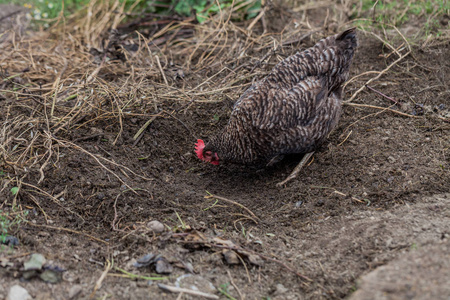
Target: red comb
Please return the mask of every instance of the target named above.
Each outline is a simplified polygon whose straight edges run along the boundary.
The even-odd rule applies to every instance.
[[[203,150],[205,146],[204,141],[200,139],[198,139],[196,144],[195,145],[195,151],[197,155],[198,158],[202,160],[204,159],[203,152]]]

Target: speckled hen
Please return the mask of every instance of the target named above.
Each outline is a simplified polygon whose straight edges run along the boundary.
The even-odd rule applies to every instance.
[[[351,64],[357,45],[356,29],[353,28],[321,40],[312,47],[287,58],[277,64],[268,76],[248,88],[237,101],[234,106],[228,123],[221,132],[211,138],[205,145],[202,140],[198,140],[196,146],[197,157],[216,166],[220,161],[240,163],[253,163],[259,161],[268,161],[285,154],[296,153],[305,153],[303,159],[291,174],[280,185],[296,177],[301,168],[337,124],[340,118],[343,92],[342,85],[348,78]]]

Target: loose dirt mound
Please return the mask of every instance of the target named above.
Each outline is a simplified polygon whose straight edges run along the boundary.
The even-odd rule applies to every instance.
[[[448,263],[450,260],[450,246],[448,241],[435,245],[427,246],[417,252],[413,251],[398,260],[395,260],[384,266],[379,267],[372,272],[362,277],[360,288],[352,295],[351,300],[366,299],[449,299],[450,295],[450,290],[447,279],[450,275],[449,271],[450,267]]]
[[[359,32],[360,44],[346,89],[347,103],[339,126],[297,179],[280,190],[274,185],[288,175],[302,156],[292,155],[271,168],[224,165],[217,167],[201,163],[192,153],[196,138],[206,139],[226,123],[234,101],[254,81],[262,77],[281,59],[344,27],[345,14],[330,14],[327,24],[323,24],[324,7],[308,12],[297,12],[275,5],[265,16],[267,33],[260,21],[249,31],[250,22],[233,22],[220,15],[203,25],[184,20],[155,23],[151,29],[140,28],[141,34],[120,35],[130,29],[110,8],[92,7],[94,13],[70,17],[62,34],[60,25],[33,36],[25,35],[3,42],[1,57],[0,131],[3,210],[13,215],[13,209],[30,212],[16,233],[21,243],[13,253],[1,252],[3,280],[0,284],[0,298],[5,297],[10,286],[18,282],[19,268],[31,252],[41,252],[51,264],[65,269],[62,282],[51,286],[36,279],[20,284],[38,299],[66,299],[69,293],[86,300],[92,295],[114,299],[148,299],[176,299],[177,295],[163,292],[152,281],[133,278],[120,270],[148,277],[154,270],[133,268],[133,262],[146,253],[160,254],[176,268],[164,284],[174,284],[179,277],[194,272],[202,290],[207,292],[210,285],[228,292],[233,297],[250,299],[268,297],[272,299],[344,298],[355,290],[358,277],[413,250],[448,241],[449,232],[448,195],[435,196],[448,192],[450,179],[448,77],[450,73],[449,46],[444,37],[412,45],[394,29],[382,32],[375,27]],[[156,219],[166,226],[165,234],[153,234],[146,224]],[[97,280],[107,273],[100,287],[95,287]],[[107,33],[111,27],[119,27],[119,33]],[[18,195],[10,193],[11,187],[19,187]],[[400,103],[379,95],[376,90]],[[375,91],[363,87],[367,82]]]

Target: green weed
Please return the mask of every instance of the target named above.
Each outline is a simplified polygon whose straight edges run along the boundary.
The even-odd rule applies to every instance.
[[[22,6],[29,9],[29,13],[27,15],[28,18],[36,21],[40,21],[44,19],[53,19],[59,16],[62,10],[64,15],[69,15],[86,6],[89,2],[89,0],[64,0],[66,1],[56,0],[0,0],[0,4],[13,4],[17,5]]]
[[[231,300],[236,300],[236,298],[232,297],[229,293],[229,287],[230,283],[224,283],[219,286],[218,291],[227,298]]]
[[[0,243],[4,243],[6,241],[6,237],[12,234],[10,233],[18,229],[19,227],[22,222],[25,221],[28,214],[28,211],[21,211],[10,213],[3,210],[0,210]]]
[[[355,25],[362,27],[374,25],[378,27],[383,27],[388,24],[395,26],[399,26],[407,22],[414,16],[418,18],[425,18],[425,22],[422,27],[426,36],[433,32],[439,37],[440,31],[439,17],[450,12],[450,5],[448,1],[438,0],[415,0],[411,1],[407,0],[388,0],[384,1],[364,0],[362,2],[354,4],[354,12],[352,17],[356,19]]]
[[[223,9],[228,8],[233,4],[232,0],[213,1],[203,0],[190,0],[180,1],[172,0],[172,4],[175,4],[174,9],[176,13],[186,16],[190,16],[194,12],[199,23],[202,23],[206,21],[210,15],[219,14]],[[245,19],[250,19],[255,17],[259,12],[261,8],[261,0],[255,0],[257,1],[250,2],[246,5],[244,5],[239,9],[245,13]],[[235,1],[235,6],[241,5],[245,1]]]
[[[14,194],[14,196],[18,193],[19,189],[18,187],[14,187],[10,190],[12,194],[13,196]]]
[[[133,12],[138,13],[155,13],[163,15],[169,15],[175,13],[181,16],[195,16],[199,23],[205,22],[210,16],[218,14],[223,10],[233,5],[233,0],[223,0],[219,1],[209,0],[167,0],[163,1],[147,0],[138,0],[138,4],[135,0],[118,0],[120,4],[124,4],[125,11],[134,6]],[[85,0],[0,0],[0,4],[14,4],[30,9],[26,17],[36,22],[40,22],[48,25],[50,20],[57,18],[61,13],[66,16],[86,7],[90,1]],[[234,7],[239,7],[238,12],[240,12],[243,18],[248,19],[254,18],[258,14],[261,9],[261,0],[256,0],[252,1],[234,1]],[[115,0],[103,0],[112,2]]]

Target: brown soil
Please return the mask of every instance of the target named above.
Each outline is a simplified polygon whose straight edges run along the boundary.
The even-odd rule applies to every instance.
[[[119,166],[102,161],[112,173],[106,170],[91,156],[70,146],[59,147],[58,158],[45,168],[45,178],[39,183],[39,164],[26,173],[6,165],[2,167],[9,172],[21,174],[24,181],[58,198],[52,200],[42,192],[31,192],[34,188],[24,185],[18,200],[22,208],[31,211],[16,233],[21,243],[12,253],[3,251],[0,257],[17,265],[28,259],[27,253],[42,253],[51,264],[65,268],[62,282],[50,285],[36,279],[20,283],[18,273],[1,267],[0,299],[6,298],[10,285],[21,284],[36,299],[68,299],[69,294],[79,290],[78,299],[88,299],[105,268],[106,261],[114,261],[114,265],[135,274],[150,276],[152,269],[135,269],[131,263],[146,253],[161,254],[175,265],[192,264],[196,275],[216,287],[227,284],[229,294],[238,300],[241,295],[247,299],[337,299],[346,297],[356,290],[358,278],[395,259],[434,244],[447,243],[450,232],[449,197],[450,186],[449,91],[450,58],[449,43],[423,46],[412,44],[413,52],[370,86],[403,103],[391,108],[409,116],[369,107],[345,105],[340,125],[331,135],[327,144],[314,154],[314,161],[302,170],[300,176],[280,189],[274,185],[285,178],[302,157],[294,154],[270,168],[223,165],[217,167],[201,163],[192,153],[196,138],[206,138],[226,123],[233,102],[245,87],[215,97],[216,103],[160,101],[157,108],[172,112],[155,118],[136,146],[132,137],[149,119],[149,106],[135,107],[136,116],[122,118],[123,122],[97,119],[85,126],[74,127],[58,135],[58,139],[70,141],[89,152],[116,162]],[[107,275],[94,295],[95,299],[176,299],[178,295],[162,291],[154,282]],[[383,57],[391,51],[372,35],[359,32],[360,44],[350,77],[369,71],[381,71],[398,58],[395,54]],[[249,263],[246,257],[236,265],[228,265],[220,249],[200,243],[197,247],[185,243],[181,233],[193,234],[197,231],[211,238],[220,237],[244,248],[277,260],[283,264],[267,260],[260,266]],[[368,90],[363,90],[352,103],[388,108],[393,102]],[[29,108],[11,104],[12,100],[2,97],[0,101],[1,122],[5,122],[6,114],[31,116],[35,113]],[[203,75],[186,71],[183,79],[174,79],[174,86],[196,86],[222,68],[218,66]],[[347,99],[375,74],[351,81],[346,88]],[[151,220],[158,220],[167,226],[165,234],[153,235],[145,225]],[[190,272],[175,266],[173,273],[163,283],[171,285],[181,276]],[[5,179],[1,197],[10,204],[14,200]],[[257,218],[238,205],[208,197],[209,193],[237,202],[252,212]],[[223,296],[204,283],[197,286],[204,291]],[[212,84],[221,82],[230,71],[213,78]],[[316,35],[302,43],[301,47],[310,46],[316,39]],[[263,71],[271,70],[275,57],[269,63],[261,65]],[[255,51],[254,56],[261,59],[268,50]],[[102,74],[103,80],[114,80],[113,74]],[[175,57],[174,66],[184,65],[180,57]],[[287,46],[283,51],[288,55],[297,50]],[[287,268],[292,269],[311,280],[299,277]],[[139,175],[133,175],[121,166],[125,166]],[[113,268],[108,274],[121,274]],[[79,126],[89,120],[78,120]],[[401,287],[392,293],[403,293]],[[55,229],[64,227],[72,232]]]

